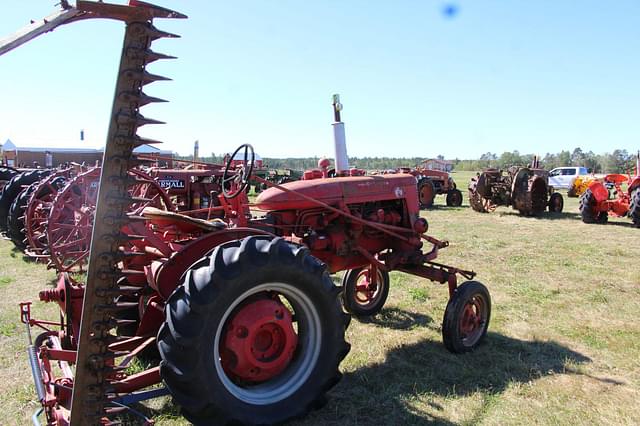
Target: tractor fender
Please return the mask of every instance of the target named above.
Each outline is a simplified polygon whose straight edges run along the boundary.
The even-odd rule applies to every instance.
[[[606,201],[609,197],[609,192],[605,186],[600,181],[594,181],[589,184],[588,188],[594,196],[595,200],[599,203]]]
[[[216,247],[226,242],[241,239],[254,235],[273,235],[271,233],[257,229],[239,227],[237,228],[224,229],[220,231],[207,234],[189,243],[182,248],[170,258],[153,271],[153,276],[150,282],[151,287],[155,289],[165,301],[168,298],[179,284],[181,276],[194,263]]]
[[[640,188],[640,176],[636,176],[629,181],[630,182],[628,186],[628,193],[631,195],[633,192],[635,190],[639,188]]]

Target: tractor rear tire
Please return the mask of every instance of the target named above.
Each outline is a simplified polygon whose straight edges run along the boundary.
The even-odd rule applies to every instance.
[[[325,393],[340,381],[339,365],[351,348],[344,338],[350,317],[343,312],[339,299],[340,289],[333,284],[324,264],[311,255],[308,249],[270,236],[252,236],[222,244],[192,266],[183,277],[182,283],[170,297],[165,308],[166,319],[158,334],[158,346],[161,356],[160,373],[175,401],[182,406],[183,414],[194,425],[249,424],[271,424],[302,416],[325,403]],[[272,315],[258,314],[258,303],[279,306]],[[273,349],[272,356],[263,364],[265,358],[257,354]],[[246,379],[250,374],[267,374],[258,380]],[[292,338],[289,326],[293,327],[298,339]],[[274,371],[267,366],[277,364],[281,369]],[[247,327],[241,326],[247,319],[253,318]],[[267,331],[267,339],[257,337]],[[275,334],[267,330],[280,330]]]
[[[14,176],[5,186],[0,196],[0,232],[7,232],[7,223],[9,211],[14,200],[23,191],[24,187],[30,185],[39,180],[44,176],[45,171],[48,175],[48,171],[42,170],[32,170],[32,171],[21,173]]]
[[[632,220],[634,226],[640,228],[640,188],[636,188],[631,194],[631,200],[629,212],[629,216]]]
[[[598,224],[603,224],[607,223],[608,219],[608,214],[606,211],[600,212],[596,212],[595,209],[597,202],[591,190],[587,189],[579,199],[579,208],[582,220],[584,223],[591,224],[597,223]]]
[[[548,202],[548,208],[549,212],[557,213],[561,213],[563,211],[564,201],[562,195],[559,193],[555,192],[551,194],[551,195]]]
[[[24,216],[30,197],[34,190],[37,183],[34,183],[20,193],[14,200],[8,212],[7,225],[7,235],[19,250],[24,250],[26,247],[25,240],[26,238]]]
[[[424,178],[417,182],[418,196],[419,200],[420,208],[425,209],[432,208],[436,194],[434,184],[428,179]]]
[[[10,180],[16,175],[20,173],[16,170],[11,168],[4,167],[0,167],[0,181],[8,182]]]
[[[446,197],[446,205],[452,207],[459,207],[461,206],[463,201],[463,197],[461,191],[455,188],[448,191]]]
[[[357,286],[360,281],[369,279],[368,275],[370,268],[356,268],[347,271],[342,280],[343,291],[342,296],[345,309],[352,314],[358,317],[368,317],[377,314],[383,307],[388,296],[390,279],[388,272],[377,268],[378,274],[378,281],[377,288],[370,294],[358,290]]]
[[[489,292],[483,284],[477,281],[468,281],[457,287],[446,308],[443,320],[442,329],[443,341],[446,348],[453,353],[463,353],[473,351],[482,341],[486,335],[490,319],[491,309],[491,301]]]

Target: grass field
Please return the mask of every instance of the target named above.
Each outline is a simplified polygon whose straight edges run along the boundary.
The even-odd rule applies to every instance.
[[[638,424],[637,403],[640,397],[640,324],[636,316],[640,310],[640,230],[632,228],[629,219],[613,219],[605,226],[583,224],[579,219],[576,199],[565,199],[565,213],[533,218],[520,217],[515,211],[503,207],[491,214],[474,213],[465,202],[462,208],[446,208],[440,196],[434,209],[423,213],[430,223],[430,235],[449,240],[452,246],[442,251],[438,261],[475,270],[492,293],[493,311],[487,339],[477,351],[463,356],[448,353],[441,344],[440,325],[447,299],[446,287],[394,272],[389,300],[381,314],[367,322],[352,321],[346,337],[353,347],[342,365],[344,380],[329,393],[328,405],[292,425],[333,425],[470,424]],[[13,251],[10,242],[0,241],[0,291],[0,405],[0,425],[25,424],[37,405],[26,358],[24,331],[18,321],[18,301],[37,298],[37,292],[56,276],[41,265],[25,262],[20,254]],[[154,402],[152,411],[159,425],[186,425],[169,399]],[[55,319],[55,307],[35,303],[34,309],[39,317],[45,312]],[[463,189],[471,173],[454,173],[454,178]]]

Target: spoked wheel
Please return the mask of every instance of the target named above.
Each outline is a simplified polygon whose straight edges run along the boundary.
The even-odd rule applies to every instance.
[[[47,241],[49,248],[50,259],[58,271],[65,272],[76,272],[85,270],[90,244],[94,215],[98,192],[100,175],[100,168],[94,168],[75,177],[63,190],[59,192],[50,210],[47,228]]]
[[[69,171],[64,171],[51,176],[40,182],[28,201],[24,219],[27,239],[28,252],[33,255],[46,255],[48,251],[46,228],[51,207],[58,193],[67,184]]]
[[[446,199],[446,205],[449,206],[455,207],[459,207],[462,205],[463,199],[461,191],[457,189],[452,189],[447,192]]]
[[[376,275],[376,279],[374,282],[372,273],[373,267],[349,269],[345,274],[342,280],[343,290],[343,301],[345,309],[349,312],[357,316],[371,316],[377,314],[382,308],[387,298],[389,290],[389,273],[375,267]]]
[[[132,169],[127,173],[137,182],[128,189],[133,201],[128,210],[132,214],[139,214],[147,207],[152,207],[168,211],[174,211],[175,208],[168,193],[162,189],[159,183],[150,176],[139,170]]]
[[[418,196],[421,209],[422,208],[430,208],[433,206],[435,195],[435,189],[433,183],[427,179],[421,179],[418,183]]]
[[[444,316],[442,328],[443,340],[446,348],[450,351],[456,353],[462,353],[474,350],[481,342],[486,334],[489,323],[491,310],[491,302],[489,292],[484,285],[476,281],[467,281],[458,287],[447,305]]]
[[[272,424],[303,415],[310,410],[319,407],[325,393],[338,382],[341,376],[338,366],[350,349],[343,337],[350,317],[343,313],[338,299],[339,289],[333,285],[324,265],[309,254],[308,249],[291,244],[279,238],[255,236],[219,245],[213,253],[197,262],[186,273],[182,283],[169,299],[165,310],[166,320],[158,335],[158,346],[162,359],[160,369],[162,378],[176,401],[182,406],[185,417],[196,425],[225,424]]]

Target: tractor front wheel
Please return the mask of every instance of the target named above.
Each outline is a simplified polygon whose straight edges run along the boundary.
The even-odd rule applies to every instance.
[[[461,206],[463,201],[463,197],[461,191],[457,189],[452,189],[447,192],[446,199],[446,205],[448,206],[455,207],[459,207]]]
[[[371,267],[349,269],[345,274],[342,280],[343,290],[343,302],[346,310],[358,317],[365,317],[377,314],[383,307],[388,295],[389,289],[389,273],[376,267],[377,277],[375,284],[372,281]]]
[[[632,192],[631,197],[631,202],[629,211],[629,215],[634,225],[635,226],[640,228],[640,188],[637,188]]]
[[[551,212],[557,213],[561,213],[563,209],[564,203],[562,195],[559,193],[555,192],[551,194],[548,204],[548,210]]]
[[[582,220],[585,223],[592,224],[594,223],[603,224],[607,223],[608,219],[608,213],[605,211],[597,211],[597,201],[594,195],[590,189],[587,189],[580,198],[579,203],[579,208]]]
[[[228,424],[271,424],[302,416],[312,409],[319,408],[324,401],[324,394],[340,380],[339,364],[351,348],[343,339],[350,317],[343,312],[339,299],[340,289],[333,284],[324,264],[311,255],[307,248],[289,243],[282,239],[265,236],[252,236],[220,245],[209,255],[196,262],[186,273],[181,284],[168,300],[165,310],[166,320],[158,333],[158,346],[162,359],[160,366],[161,376],[174,399],[182,406],[185,417],[195,425]]]
[[[443,341],[446,348],[453,353],[464,353],[474,350],[481,342],[486,334],[490,319],[491,309],[491,302],[488,290],[482,283],[475,281],[468,281],[457,287],[445,310],[442,328]]]

